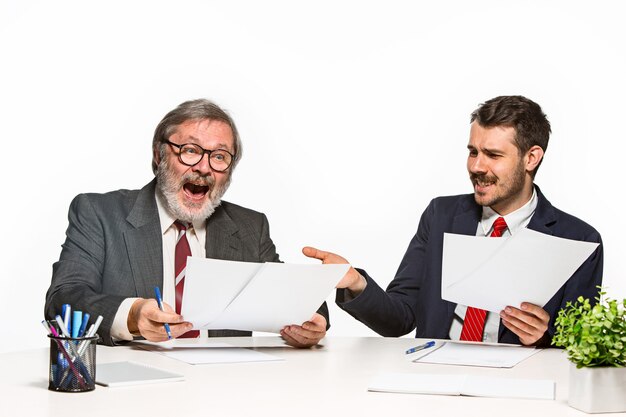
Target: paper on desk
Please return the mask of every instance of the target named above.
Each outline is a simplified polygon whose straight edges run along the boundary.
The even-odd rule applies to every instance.
[[[489,238],[445,233],[444,238],[442,270],[442,298],[455,303],[476,307],[498,313],[508,306],[518,307],[524,301],[543,307],[598,246],[598,243],[577,241],[547,235],[525,228],[507,238]]]
[[[282,358],[271,355],[250,349],[235,347],[226,343],[216,342],[209,342],[203,341],[186,343],[182,341],[176,340],[175,343],[155,343],[144,341],[135,344],[143,349],[164,355],[164,356],[191,364],[207,364],[230,363],[255,362],[282,361]]]
[[[368,391],[443,395],[458,395],[505,398],[543,399],[553,400],[555,393],[555,382],[550,380],[538,380],[505,378],[468,375],[417,374],[386,373],[372,379],[368,387]]]
[[[309,320],[351,266],[344,264],[333,265],[268,263],[248,263],[189,257],[187,261],[184,300],[181,314],[197,329],[228,329],[247,330],[278,333],[285,325],[300,324]]]
[[[414,362],[421,363],[428,363],[485,367],[510,368],[531,356],[540,351],[540,349],[519,346],[499,344],[469,343],[458,343],[448,341],[436,349],[414,360]]]

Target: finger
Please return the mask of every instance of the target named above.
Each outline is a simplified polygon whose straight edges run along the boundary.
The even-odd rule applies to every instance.
[[[144,318],[138,322],[138,329],[141,335],[147,340],[156,342],[163,341],[169,339],[163,325]]]
[[[540,324],[536,327],[530,325],[524,321],[517,318],[510,314],[508,316],[505,312],[502,316],[502,321],[504,325],[512,331],[520,338],[520,342],[525,345],[533,344],[544,336],[547,326]],[[538,322],[535,318],[534,320]]]
[[[293,337],[298,339],[319,340],[324,337],[326,329],[311,325],[309,330],[301,326],[293,325],[292,326],[288,326],[284,329],[287,333]],[[310,323],[309,321],[305,323]]]
[[[281,336],[285,341],[288,345],[298,348],[301,348],[306,347],[289,335],[283,330],[281,330],[280,334]]]
[[[325,317],[318,313],[315,313],[309,321],[303,323],[301,326],[307,330],[318,331],[325,331],[327,326],[327,321]]]
[[[170,325],[170,331],[172,335],[173,338],[177,338],[187,332],[193,329],[193,325],[189,322],[181,322],[183,323],[171,324]]]
[[[182,316],[176,313],[170,309],[170,311],[161,311],[156,304],[154,305],[147,305],[142,309],[141,314],[146,318],[154,322],[161,323],[182,323],[184,320]]]
[[[322,261],[324,261],[326,257],[328,257],[329,253],[324,251],[319,250],[313,247],[312,247],[307,246],[302,249],[303,254],[308,257],[318,259]]]
[[[523,345],[529,345],[533,343],[539,339],[535,339],[534,336],[529,334],[521,329],[517,327],[512,323],[502,318],[502,324],[507,328],[517,335]]]
[[[281,330],[281,335],[289,345],[296,347],[310,347],[316,344],[319,339],[315,338],[312,339],[302,335],[289,328],[294,327],[298,327],[296,326],[287,326]]]
[[[527,302],[523,302],[520,306],[522,310],[527,312],[536,316],[543,322],[548,323],[550,320],[550,316],[548,312],[542,308],[536,305]]]
[[[507,306],[504,311],[502,316],[508,320],[512,322],[518,327],[522,328],[528,332],[532,332],[532,329],[541,329],[543,333],[547,328],[547,321],[544,321],[535,315],[528,312],[523,311],[510,306]]]

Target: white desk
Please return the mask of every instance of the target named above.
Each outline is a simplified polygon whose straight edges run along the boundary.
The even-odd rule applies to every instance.
[[[0,385],[0,416],[81,416],[90,417],[157,416],[161,417],[214,416],[375,416],[380,417],[429,416],[580,416],[585,414],[567,406],[568,361],[564,352],[555,348],[542,351],[510,369],[499,369],[417,364],[406,360],[404,350],[419,343],[416,339],[398,338],[357,338],[327,337],[322,346],[307,351],[285,347],[258,347],[280,343],[278,338],[267,337],[211,339],[239,346],[256,346],[259,350],[284,358],[285,361],[230,364],[190,365],[164,356],[128,346],[116,348],[97,346],[97,363],[132,360],[184,374],[187,381],[115,388],[96,386],[95,391],[84,393],[60,393],[47,391],[49,349],[0,354],[0,367],[2,374]],[[367,392],[367,386],[372,377],[384,372],[464,373],[519,378],[551,379],[556,381],[556,400],[521,400]]]

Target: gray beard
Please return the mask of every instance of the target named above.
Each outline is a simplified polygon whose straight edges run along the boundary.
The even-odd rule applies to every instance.
[[[214,177],[203,177],[199,175],[187,174],[181,178],[177,178],[170,168],[169,162],[165,158],[159,165],[157,171],[157,189],[164,198],[164,202],[167,209],[173,217],[184,222],[192,223],[205,220],[210,217],[221,203],[221,198],[228,188],[230,184],[230,176],[225,184],[214,189],[215,181]],[[201,204],[196,204],[188,207],[181,203],[178,198],[178,193],[186,182],[190,182],[199,179],[208,184],[209,188],[208,199]]]

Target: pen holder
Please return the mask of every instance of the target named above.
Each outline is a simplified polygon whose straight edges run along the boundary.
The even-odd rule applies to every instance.
[[[56,337],[49,335],[50,343],[49,390],[64,392],[83,392],[95,390],[96,352],[96,347],[98,336],[78,338]]]

